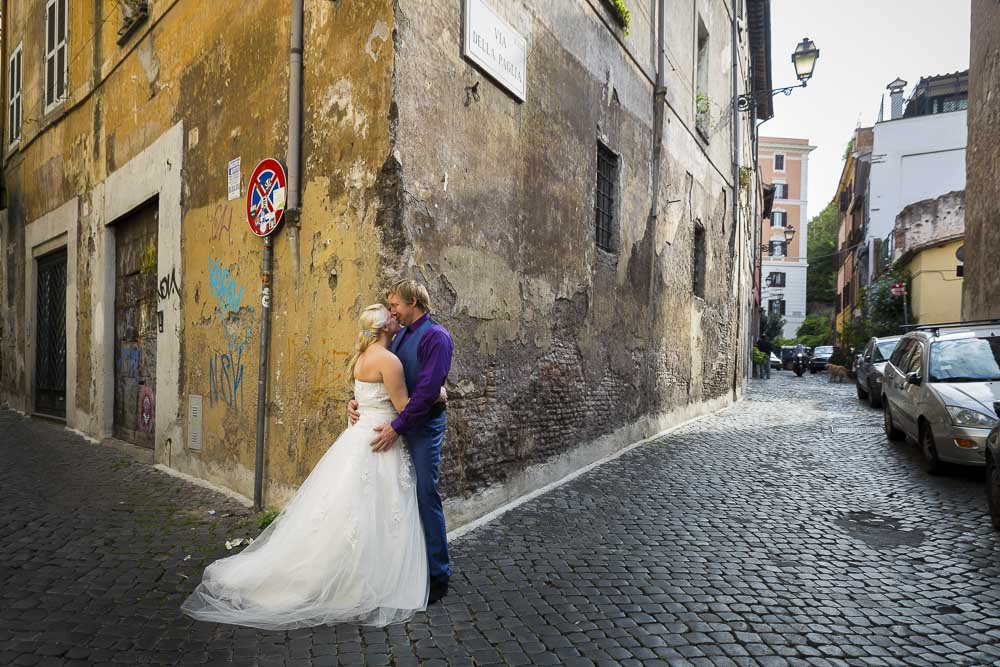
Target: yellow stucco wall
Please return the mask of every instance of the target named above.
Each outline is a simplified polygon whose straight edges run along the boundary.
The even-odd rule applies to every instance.
[[[961,317],[962,291],[963,279],[956,276],[956,269],[958,262],[954,254],[962,244],[962,239],[958,239],[939,246],[925,249],[917,253],[906,266],[912,280],[911,309],[915,320],[922,324],[959,321]]]
[[[83,430],[96,437],[95,397],[103,381],[94,370],[101,338],[110,334],[96,324],[93,284],[100,269],[96,264],[105,221],[89,203],[106,179],[179,123],[183,128],[180,300],[180,383],[176,419],[185,441],[156,442],[155,459],[180,470],[252,495],[260,334],[260,273],[263,245],[246,227],[243,196],[253,167],[263,157],[285,158],[287,149],[289,4],[276,2],[212,3],[183,0],[152,3],[153,13],[124,45],[116,45],[121,16],[117,2],[69,2],[69,98],[47,114],[41,109],[44,0],[11,3],[5,23],[7,53],[24,41],[24,127],[21,145],[4,164],[14,225],[26,225],[75,197],[80,197],[78,269],[78,361],[76,410]],[[305,19],[304,124],[301,225],[296,272],[287,226],[275,233],[265,501],[277,505],[300,483],[345,424],[345,404],[351,393],[345,366],[354,344],[359,309],[380,299],[382,242],[376,220],[379,210],[379,180],[389,153],[393,63],[393,2],[378,0],[359,3],[307,2]],[[199,452],[186,448],[188,396],[204,396],[203,449]],[[226,163],[238,156],[242,161],[241,199],[227,200]],[[25,355],[23,327],[18,327],[17,354]],[[23,288],[17,310],[23,313]]]

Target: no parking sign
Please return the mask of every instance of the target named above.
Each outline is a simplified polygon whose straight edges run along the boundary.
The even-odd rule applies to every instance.
[[[283,215],[286,201],[286,174],[281,164],[273,158],[265,158],[255,167],[249,183],[246,201],[248,223],[252,232],[259,237],[266,237],[276,229]]]

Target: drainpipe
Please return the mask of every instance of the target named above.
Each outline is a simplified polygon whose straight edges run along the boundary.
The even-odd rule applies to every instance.
[[[286,161],[287,180],[286,209],[283,215],[287,227],[295,280],[297,281],[299,272],[300,183],[302,108],[303,0],[292,0],[289,93],[289,131]],[[273,234],[264,237],[264,250],[262,266],[262,290],[261,343],[258,378],[258,394],[253,509],[259,512],[264,508],[262,498],[267,390],[268,357],[270,336],[270,317],[272,293]]]
[[[301,165],[303,87],[303,42],[304,0],[292,0],[291,35],[289,69],[288,147],[286,161],[288,194],[285,214],[294,278],[297,284],[300,270],[300,249],[299,234],[301,223],[300,185]]]
[[[652,298],[653,287],[655,283],[653,279],[656,262],[656,233],[658,225],[658,201],[660,185],[661,155],[665,107],[665,0],[658,0],[657,71],[654,98],[654,124],[652,178],[652,199],[650,212],[651,228],[651,247],[649,297]]]
[[[732,205],[733,209],[732,216],[733,233],[739,240],[739,211],[741,187],[740,182],[740,163],[741,159],[740,140],[740,114],[738,101],[739,93],[739,52],[738,19],[734,5],[731,18],[731,62],[732,72],[731,77],[732,99],[732,146],[733,154],[732,167],[733,189]],[[738,312],[736,338],[736,347],[740,348],[743,334],[744,316],[740,298],[742,283],[742,255],[743,245],[741,242],[740,251],[736,254],[737,268],[737,308]],[[747,363],[744,375],[748,375],[752,357],[752,344],[748,335],[748,345],[744,345],[744,352]],[[733,400],[736,401],[740,370],[739,365],[734,362],[733,377]]]

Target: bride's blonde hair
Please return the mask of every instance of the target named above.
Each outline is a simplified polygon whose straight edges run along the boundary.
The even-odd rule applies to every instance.
[[[388,323],[391,316],[387,308],[381,304],[373,304],[363,310],[359,318],[359,325],[360,329],[355,347],[355,352],[349,363],[349,376],[353,378],[354,369],[358,359],[368,348],[371,344],[377,340]]]

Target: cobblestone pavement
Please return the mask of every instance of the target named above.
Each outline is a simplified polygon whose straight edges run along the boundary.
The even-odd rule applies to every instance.
[[[0,413],[0,664],[233,663],[250,665],[425,664],[928,665],[1000,665],[1000,538],[988,526],[981,470],[953,469],[936,478],[921,472],[908,445],[889,444],[878,429],[881,414],[856,402],[852,385],[828,385],[825,375],[801,378],[782,372],[752,386],[747,401],[639,447],[455,541],[452,552],[457,571],[450,596],[408,625],[379,630],[346,626],[274,633],[190,621],[176,611],[207,563],[225,554],[225,537],[256,533],[255,520],[226,498],[160,473],[46,423]]]

